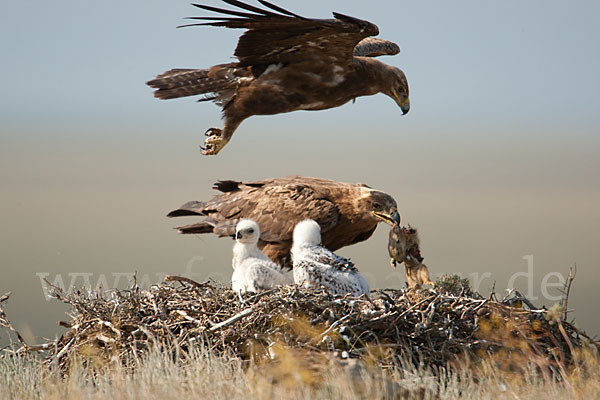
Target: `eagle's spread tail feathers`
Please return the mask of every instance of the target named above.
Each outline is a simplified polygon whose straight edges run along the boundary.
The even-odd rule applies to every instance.
[[[190,201],[181,206],[179,209],[171,211],[167,216],[168,217],[192,216],[204,215],[202,211],[205,205],[205,202],[195,201]]]
[[[197,234],[212,233],[215,227],[215,223],[211,221],[206,220],[201,222],[179,227],[175,228],[182,234]]]
[[[172,69],[159,75],[154,79],[146,83],[153,88],[158,89],[154,92],[154,96],[160,99],[169,99],[204,94],[209,94],[198,101],[214,100],[217,96],[212,94],[220,91],[228,89],[231,83],[227,80],[215,79],[209,77],[209,69]]]
[[[179,227],[175,228],[182,234],[196,234],[213,233],[220,237],[235,237],[235,227],[239,219],[231,221],[219,222],[209,218],[197,223],[192,224]]]

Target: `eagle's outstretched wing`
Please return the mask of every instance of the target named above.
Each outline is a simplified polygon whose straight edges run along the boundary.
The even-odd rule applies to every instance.
[[[240,60],[240,66],[265,67],[269,65],[281,63],[286,64],[311,61],[320,62],[327,60],[332,64],[351,64],[355,47],[362,39],[379,34],[378,27],[373,23],[333,12],[334,19],[315,19],[303,17],[263,0],[258,0],[267,10],[235,0],[222,0],[226,3],[246,11],[230,10],[199,4],[193,4],[198,8],[222,14],[218,17],[189,17],[194,20],[211,21],[185,25],[189,26],[206,25],[248,29],[239,39],[234,55]]]

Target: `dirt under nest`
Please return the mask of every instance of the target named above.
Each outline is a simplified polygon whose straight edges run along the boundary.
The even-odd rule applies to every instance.
[[[279,348],[298,349],[339,358],[358,358],[370,360],[385,368],[397,365],[399,361],[409,359],[416,365],[451,368],[467,360],[481,360],[496,356],[504,362],[518,363],[526,360],[558,375],[575,364],[577,351],[588,348],[597,352],[598,344],[566,320],[564,310],[538,309],[516,291],[508,298],[498,300],[493,294],[486,298],[466,290],[456,293],[437,287],[433,289],[376,290],[367,298],[335,297],[321,291],[290,286],[241,297],[230,289],[213,283],[198,283],[182,277],[167,277],[166,281],[145,291],[133,284],[130,289],[91,293],[79,292],[68,294],[53,286],[53,297],[72,306],[71,320],[58,322],[69,330],[55,341],[35,346],[28,345],[18,336],[19,344],[10,352],[41,353],[46,363],[67,370],[72,359],[104,361],[117,360],[128,367],[151,348],[158,347],[184,360],[190,346],[200,345],[217,355],[235,356],[259,361],[274,359]],[[9,296],[0,297],[0,324],[17,334],[2,309],[2,304]]]

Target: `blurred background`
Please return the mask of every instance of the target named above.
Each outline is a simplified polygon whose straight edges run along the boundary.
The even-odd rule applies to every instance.
[[[207,127],[220,126],[220,108],[188,98],[168,101],[155,100],[145,81],[172,67],[205,67],[230,61],[240,31],[206,27],[175,29],[186,16],[206,15],[184,1],[120,1],[88,2],[65,0],[58,2],[3,2],[0,6],[0,75],[2,91],[0,98],[0,294],[13,291],[5,310],[30,343],[62,333],[55,321],[65,318],[66,307],[45,298],[42,277],[65,287],[125,287],[134,271],[143,286],[158,282],[165,273],[186,275],[200,281],[210,278],[225,282],[231,278],[231,240],[207,236],[180,236],[171,228],[195,219],[167,220],[166,213],[189,200],[208,200],[215,192],[210,188],[217,179],[257,179],[295,174],[366,183],[395,196],[404,222],[420,229],[423,255],[433,275],[456,273],[471,280],[476,289],[486,296],[494,286],[500,298],[511,285],[530,297],[536,305],[552,306],[560,297],[558,290],[573,265],[578,268],[569,305],[577,324],[593,335],[600,334],[598,261],[600,257],[600,114],[598,110],[600,54],[598,46],[600,2],[543,0],[394,2],[341,1],[303,2],[280,0],[276,3],[305,16],[327,18],[333,10],[376,22],[383,37],[398,42],[402,54],[382,59],[405,70],[411,87],[411,112],[404,117],[393,101],[382,95],[367,97],[333,110],[251,118],[244,123],[218,157],[202,157],[198,149]],[[370,240],[338,251],[354,260],[374,288],[404,286],[403,269],[391,270],[386,248],[388,227],[382,224]],[[207,5],[222,6],[217,0],[206,0]]]

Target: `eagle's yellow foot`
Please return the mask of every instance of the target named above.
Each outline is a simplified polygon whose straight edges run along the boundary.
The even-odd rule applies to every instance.
[[[215,128],[209,128],[205,133],[206,139],[203,146],[199,146],[203,155],[215,155],[226,145],[228,141],[221,136],[222,132],[221,129]]]

